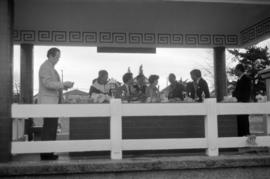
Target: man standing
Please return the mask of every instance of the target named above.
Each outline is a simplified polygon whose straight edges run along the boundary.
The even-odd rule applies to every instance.
[[[238,76],[238,81],[237,81],[235,89],[232,94],[233,97],[236,97],[238,102],[248,102],[250,101],[251,93],[251,80],[247,74],[246,75],[244,67],[242,64],[238,64],[235,68],[235,75]],[[238,115],[237,118],[238,132],[238,136],[245,136],[250,135],[249,126],[249,120],[248,115]]]
[[[193,99],[198,102],[202,102],[203,100],[203,98],[209,98],[210,96],[208,85],[206,81],[201,77],[201,71],[197,69],[195,69],[191,71],[190,74],[193,81],[187,84],[187,95]]]
[[[47,53],[47,57],[48,59],[40,66],[39,73],[39,86],[38,103],[41,104],[58,104],[61,102],[62,98],[62,90],[65,89],[65,90],[72,87],[73,86],[73,82],[68,81],[64,82],[61,82],[58,72],[54,68],[58,61],[59,61],[60,55],[60,50],[57,48],[50,48]],[[58,123],[58,118],[44,118],[43,121],[44,119],[43,127],[41,135],[41,140],[45,141],[52,140],[56,140],[56,136]],[[42,153],[40,156],[42,161],[43,160],[54,160],[58,159],[58,156],[53,154],[54,153]]]

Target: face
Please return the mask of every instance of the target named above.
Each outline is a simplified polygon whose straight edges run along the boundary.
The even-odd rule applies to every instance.
[[[175,82],[176,78],[175,80],[175,76],[171,75],[169,75],[169,82],[171,83]]]
[[[234,70],[236,71],[234,71],[236,76],[238,76],[238,78],[241,74],[241,71],[237,69]]]
[[[56,65],[60,58],[60,54],[61,55],[59,51],[57,51],[55,56],[50,56],[50,59],[54,66],[55,65]]]
[[[142,77],[141,77],[137,78],[137,80],[138,84],[143,85],[144,83],[144,78]]]
[[[133,83],[133,78],[132,78],[130,79],[129,79],[127,83],[128,85],[132,85]]]
[[[158,84],[158,80],[155,80],[153,84],[155,86],[159,85]]]
[[[194,81],[196,81],[197,78],[196,77],[194,74],[191,74],[191,79]]]
[[[108,74],[103,74],[105,75],[101,76],[100,80],[102,84],[106,84],[106,83],[108,79]]]

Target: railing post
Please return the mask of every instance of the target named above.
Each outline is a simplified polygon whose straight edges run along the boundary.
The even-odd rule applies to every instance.
[[[204,103],[206,106],[207,111],[207,115],[205,117],[205,135],[207,142],[208,147],[206,151],[206,154],[209,156],[217,156],[219,155],[218,146],[218,129],[217,114],[216,99],[214,98],[208,98],[210,99],[205,99]]]
[[[122,104],[120,99],[111,99],[110,102],[110,109],[111,113],[110,122],[110,129],[111,147],[111,159],[122,159]]]

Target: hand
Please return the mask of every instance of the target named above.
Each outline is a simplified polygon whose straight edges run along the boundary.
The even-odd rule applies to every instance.
[[[64,81],[66,82],[63,82],[64,89],[66,90],[73,87],[74,83],[75,82],[68,81]]]

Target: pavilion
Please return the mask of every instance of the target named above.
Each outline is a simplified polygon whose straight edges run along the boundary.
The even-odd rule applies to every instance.
[[[21,94],[24,103],[32,103],[33,91],[33,45],[41,45],[86,46],[103,47],[116,49],[149,49],[166,47],[175,48],[214,48],[214,54],[213,58],[215,77],[215,88],[217,100],[221,101],[226,94],[225,48],[240,48],[250,46],[270,37],[270,0],[264,0],[151,0],[0,0],[0,85],[0,155],[0,162],[10,161],[11,151],[11,138],[12,130],[11,111],[13,84],[12,70],[13,66],[13,45],[18,43],[21,47]]]

